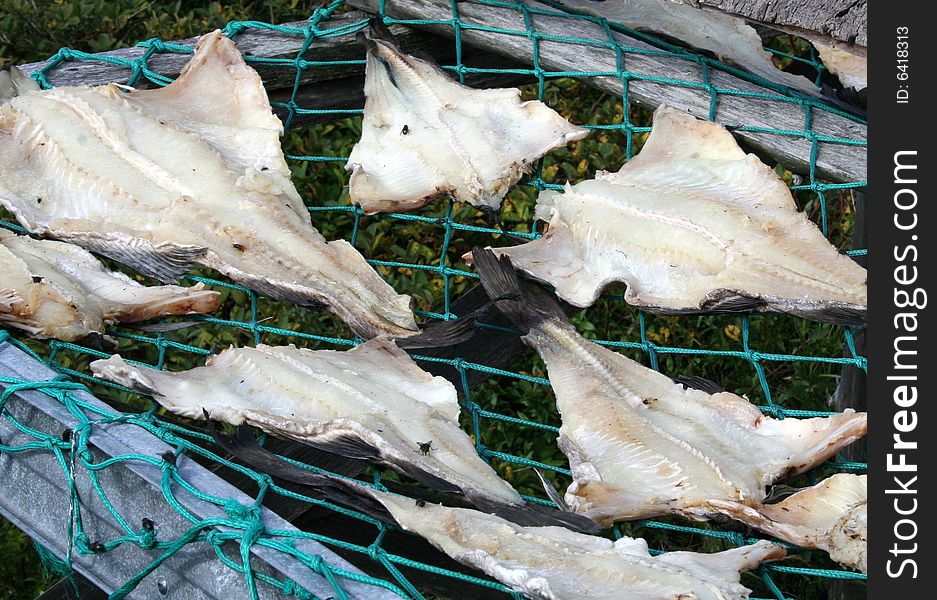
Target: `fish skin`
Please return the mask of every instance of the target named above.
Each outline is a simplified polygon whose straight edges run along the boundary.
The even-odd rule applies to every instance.
[[[403,53],[392,39],[376,23],[369,35],[365,82],[366,99],[361,138],[350,154],[346,167],[352,173],[349,185],[350,200],[367,214],[416,209],[447,193],[456,199],[493,212],[499,210],[504,196],[537,159],[552,150],[585,137],[589,130],[573,125],[540,101],[521,102],[518,89],[474,89],[458,83],[436,65]]]
[[[489,250],[475,250],[475,265],[488,296],[501,299],[495,305],[525,334],[523,339],[538,352],[545,363],[562,420],[558,445],[569,460],[573,478],[564,500],[575,513],[583,514],[606,526],[618,521],[673,515],[701,521],[725,513],[758,529],[766,523],[761,511],[767,486],[817,466],[867,432],[867,414],[849,411],[827,417],[775,419],[762,413],[745,398],[728,392],[710,393],[685,386],[618,353],[587,340],[574,329],[552,295],[532,283],[522,281],[507,256],[497,257]],[[764,530],[785,540],[783,527]],[[813,543],[800,535],[789,542]]]
[[[716,123],[698,120],[678,110],[663,105],[655,111],[652,131],[641,152],[616,173],[598,172],[595,179],[568,186],[563,192],[543,191],[538,198],[535,216],[549,222],[549,231],[539,239],[518,246],[493,249],[497,254],[511,257],[513,264],[534,278],[553,285],[561,298],[580,308],[592,305],[606,286],[619,280],[628,284],[624,299],[630,304],[663,314],[729,312],[778,311],[835,324],[860,325],[866,320],[866,270],[830,245],[815,224],[797,209],[789,189],[768,166],[740,149],[731,134]]]
[[[469,509],[453,508],[429,504],[419,507],[410,499],[371,490],[370,494],[387,508],[401,527],[425,538],[436,547],[457,561],[477,568],[525,596],[547,600],[668,600],[680,598],[703,600],[738,600],[748,598],[750,590],[741,585],[739,572],[754,569],[762,562],[785,557],[785,549],[766,541],[718,553],[673,552],[651,557],[645,540],[623,537],[614,542],[605,538],[573,532],[560,527],[521,527],[496,516]]]
[[[168,315],[200,314],[214,311],[218,307],[220,293],[204,289],[201,283],[191,287],[171,286],[144,286],[121,273],[110,271],[90,253],[74,245],[48,240],[38,240],[0,229],[0,324],[19,329],[36,338],[55,338],[70,342],[82,341],[90,336],[100,336],[110,345],[116,345],[115,341],[103,335],[107,325],[119,322],[137,322]]]
[[[169,373],[130,365],[117,355],[90,364],[94,375],[151,395],[168,410],[187,418],[202,419],[206,409],[212,419],[236,425],[251,424],[265,431],[353,458],[363,458],[394,468],[443,491],[462,492],[468,499],[522,505],[521,496],[477,455],[471,440],[458,425],[459,409],[455,387],[443,378],[429,375],[389,339],[378,338],[346,351],[299,349],[293,346],[242,348],[231,348],[211,357],[205,366],[179,373]],[[419,444],[432,440],[429,453],[422,454]]]
[[[733,65],[769,81],[812,96],[821,95],[815,85],[807,78],[783,71],[775,67],[756,30],[741,18],[705,10],[671,0],[558,0],[562,4],[580,12],[602,17],[635,30],[668,36],[695,48],[712,52],[721,61]]]
[[[203,37],[178,80],[161,89],[127,91],[126,86],[68,87],[22,93],[0,106],[0,202],[31,232],[68,241],[122,262],[147,275],[169,282],[177,280],[196,260],[263,294],[304,305],[325,304],[365,339],[381,335],[403,338],[418,333],[408,296],[397,294],[346,240],[326,241],[312,225],[310,216],[294,186],[280,144],[282,125],[273,113],[258,74],[245,63],[233,42],[217,31]]]

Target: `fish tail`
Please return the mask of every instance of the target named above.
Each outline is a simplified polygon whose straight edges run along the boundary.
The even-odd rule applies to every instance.
[[[568,318],[556,297],[543,288],[531,282],[522,279],[508,256],[496,256],[490,249],[474,248],[473,259],[476,271],[480,277],[482,285],[487,293],[495,302],[498,309],[517,327],[525,334],[549,321],[568,322]]]

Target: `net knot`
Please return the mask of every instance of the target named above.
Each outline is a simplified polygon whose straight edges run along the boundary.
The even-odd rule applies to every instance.
[[[238,21],[231,21],[224,27],[223,33],[228,37],[232,37],[237,35],[241,33],[246,29],[246,25],[242,22]]]
[[[140,547],[144,549],[151,549],[156,543],[156,538],[154,530],[143,528],[137,536],[137,542]]]
[[[379,545],[375,543],[370,545],[367,550],[368,551],[368,555],[373,561],[377,562],[381,562],[382,556],[383,558],[384,550]]]
[[[282,591],[285,596],[292,596],[306,600],[310,600],[315,597],[291,579],[287,579],[282,582]]]
[[[167,46],[161,39],[157,38],[152,38],[139,43],[136,46],[149,48],[151,50],[155,53],[164,53],[169,51]]]
[[[257,507],[247,506],[244,505],[232,498],[225,501],[223,508],[226,514],[236,519],[246,520],[250,518],[257,509]]]

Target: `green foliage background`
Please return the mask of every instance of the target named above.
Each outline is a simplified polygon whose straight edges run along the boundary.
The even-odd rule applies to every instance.
[[[5,0],[0,9],[0,67],[45,59],[63,46],[94,52],[125,46],[155,36],[168,40],[191,36],[222,26],[232,19],[258,19],[276,23],[304,19],[321,3],[292,0],[216,2],[171,2],[140,0],[84,0],[80,2]],[[440,258],[441,228],[431,224],[365,218],[356,245],[368,257],[435,265]],[[840,328],[786,317],[767,317],[751,319],[751,345],[759,351],[822,356],[839,356],[843,339]],[[586,140],[552,153],[545,164],[543,178],[552,183],[584,180],[600,169],[617,170],[625,160],[625,136],[621,131],[596,131]],[[656,344],[696,348],[741,350],[739,318],[727,317],[661,317],[647,316],[646,339]],[[835,385],[836,367],[812,362],[765,363],[774,402],[789,408],[823,410]],[[0,599],[33,598],[56,578],[44,573],[29,540],[6,521],[0,524]],[[480,387],[473,399],[485,409],[559,426],[551,389],[523,381],[501,378]],[[620,100],[568,79],[548,83],[544,101],[578,124],[621,122],[623,108]],[[751,364],[744,360],[660,355],[660,368],[667,373],[706,376],[762,405],[765,399]],[[360,134],[360,119],[352,117],[287,133],[283,143],[288,154],[346,156]],[[519,430],[496,420],[484,422],[487,448],[559,466],[567,464],[550,433],[534,429]],[[309,205],[347,205],[347,176],[340,162],[293,162],[291,166],[297,187]],[[574,316],[575,325],[587,336],[595,339],[639,341],[637,311],[615,298],[603,298],[597,305]],[[325,311],[304,309],[260,299],[259,315],[272,317],[265,324],[290,330],[349,335],[343,324]],[[442,311],[443,280],[436,273],[413,269],[381,270],[396,290],[413,295],[420,310]],[[208,326],[172,332],[167,337],[204,349],[254,343],[253,333],[224,327]],[[639,525],[624,526],[624,533],[648,536],[653,548],[719,550],[722,544],[709,538],[687,534],[662,534]],[[506,228],[528,232],[536,192],[529,186],[519,186],[510,193],[502,214]],[[852,220],[850,191],[829,195],[832,241],[839,247],[849,247]],[[474,245],[493,243],[489,235],[456,231],[446,257],[452,267],[467,269],[460,256]],[[349,237],[352,217],[333,213],[313,213],[314,223],[327,238]],[[250,322],[250,307],[245,294],[225,289],[221,317]],[[533,473],[497,463],[500,474],[523,492],[537,494],[539,486]],[[818,597],[826,594],[816,581],[793,575],[777,577],[783,590],[797,590],[799,597]],[[139,360],[155,362],[155,348],[122,339],[120,353]],[[515,371],[545,378],[543,364],[531,352],[511,367]],[[488,226],[483,216],[470,207],[458,206],[452,216],[460,222]],[[200,359],[186,354],[169,352],[167,366],[173,370],[193,367]],[[812,193],[796,193],[798,204],[817,221],[820,205]],[[823,567],[830,565],[819,552],[795,556],[792,564]],[[72,368],[86,371],[88,356],[66,352],[58,359]],[[265,344],[309,343],[296,337],[265,335]],[[471,280],[455,278],[450,290],[454,298],[475,282]],[[636,123],[648,124],[649,114],[634,109],[629,117]],[[444,201],[423,210],[423,215],[443,215]],[[627,355],[647,363],[647,356],[639,351],[625,351]],[[758,580],[749,576],[744,583],[757,587]],[[786,51],[801,50],[782,40]],[[569,482],[557,477],[557,485],[563,489]],[[537,89],[531,88],[524,95],[535,98]],[[643,140],[638,136],[635,152]]]

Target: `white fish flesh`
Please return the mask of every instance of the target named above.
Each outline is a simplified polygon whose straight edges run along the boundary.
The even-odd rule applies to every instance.
[[[541,238],[515,247],[494,249],[532,277],[553,285],[561,298],[578,307],[590,306],[608,284],[618,281],[627,283],[626,302],[660,313],[779,311],[827,322],[855,325],[864,323],[866,310],[866,270],[835,249],[812,222],[797,209],[790,191],[772,170],[753,155],[746,155],[725,128],[662,105],[654,114],[653,128],[640,154],[615,173],[599,172],[595,178],[567,187],[563,192],[543,191],[537,200],[536,217],[549,222],[549,231]]]
[[[868,69],[867,52],[863,47],[840,42],[828,42],[811,39],[823,64],[832,74],[836,76],[845,88],[853,88],[859,91],[867,88]]]
[[[589,341],[576,333],[551,294],[519,277],[506,257],[497,258],[488,251],[476,251],[475,264],[488,295],[499,300],[496,306],[526,334],[524,338],[544,359],[562,420],[558,445],[568,458],[574,480],[564,496],[569,508],[607,526],[617,521],[671,515],[701,520],[720,514],[736,517],[757,528],[764,519],[745,519],[746,507],[762,510],[766,486],[817,466],[866,433],[867,414],[851,411],[826,417],[776,419],[766,415],[745,398],[728,392],[711,393],[683,385],[620,354]],[[767,532],[784,537],[785,530],[770,528]],[[791,543],[810,541],[802,535]]]
[[[635,30],[663,35],[683,42],[691,47],[711,52],[721,61],[731,64],[771,82],[785,86],[809,95],[818,95],[818,89],[806,78],[782,71],[774,65],[756,30],[742,19],[733,16],[700,9],[689,5],[668,0],[559,0],[560,3],[577,11],[605,18]]]
[[[760,530],[800,546],[826,550],[834,561],[867,573],[867,475],[841,474],[832,476],[811,487],[801,490],[778,503],[764,505],[758,508],[727,506],[727,514],[742,511],[736,518],[752,524]]]
[[[588,130],[571,124],[540,101],[521,102],[518,89],[473,89],[460,84],[434,64],[403,53],[376,23],[369,35],[365,82],[366,100],[361,138],[352,151],[345,168],[352,172],[349,185],[350,201],[369,213],[415,210],[443,194],[493,212],[497,211],[505,194],[533,165],[534,161],[554,149],[587,136]]]
[[[785,557],[784,548],[766,541],[718,553],[672,552],[651,556],[645,540],[623,537],[614,542],[605,538],[578,533],[559,527],[522,527],[495,516],[473,510],[433,505],[418,506],[410,499],[373,491],[372,495],[386,507],[400,526],[421,536],[455,560],[479,569],[519,593],[531,598],[550,600],[738,600],[748,598],[750,590],[740,584],[740,571],[752,570],[765,561]]]
[[[168,410],[188,418],[202,419],[204,408],[212,419],[238,425],[249,423],[264,431],[345,456],[380,462],[442,491],[461,491],[470,500],[488,500],[495,503],[522,504],[521,496],[477,455],[471,440],[458,425],[459,409],[455,387],[445,379],[425,372],[403,351],[388,339],[378,338],[347,351],[297,349],[293,346],[228,349],[210,358],[206,366],[174,374],[133,366],[117,355],[91,364],[94,375],[150,395]]]
[[[107,270],[104,265],[88,252],[74,245],[53,241],[32,239],[0,228],[0,324],[19,329],[36,338],[55,338],[65,341],[99,340],[113,346],[115,341],[103,335],[107,325],[117,322],[136,322],[162,316],[212,312],[218,307],[219,293],[205,289],[202,283],[190,287],[168,286],[145,287],[121,273]]]
[[[215,32],[202,37],[195,54],[176,81],[162,89],[134,90],[122,86],[70,87],[21,92],[0,107],[0,202],[31,232],[68,241],[117,260],[165,282],[176,281],[196,260],[259,292],[303,305],[325,304],[365,339],[381,334],[404,338],[418,332],[407,296],[397,294],[346,240],[327,241],[316,231],[294,186],[279,141],[283,128],[272,110],[258,74],[245,64],[233,41]]]

